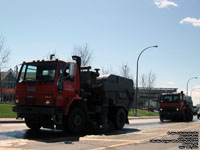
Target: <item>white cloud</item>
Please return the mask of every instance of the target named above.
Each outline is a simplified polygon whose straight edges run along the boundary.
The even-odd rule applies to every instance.
[[[193,97],[199,97],[200,95],[200,91],[196,90],[198,91],[192,91],[192,94],[190,91],[190,95],[191,93]]]
[[[154,4],[159,8],[164,8],[168,6],[171,6],[178,7],[178,4],[174,3],[176,2],[172,2],[167,0],[154,0]]]
[[[200,19],[193,18],[187,17],[183,19],[180,21],[180,24],[189,23],[191,23],[193,26],[198,27],[196,26],[200,27]]]
[[[169,85],[173,85],[177,83],[170,81],[168,83]]]

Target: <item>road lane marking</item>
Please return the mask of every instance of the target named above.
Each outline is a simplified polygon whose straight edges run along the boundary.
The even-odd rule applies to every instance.
[[[14,139],[10,140],[1,140],[0,142],[0,146],[2,147],[9,146],[7,147],[15,145],[16,146],[21,146],[26,145],[29,140],[19,139]]]
[[[99,141],[112,142],[129,142],[133,140],[131,140],[117,139],[104,139],[100,138],[102,139],[94,138],[80,138],[81,141]]]
[[[4,148],[0,148],[0,150],[22,150],[24,149],[18,148],[10,148],[2,147]]]
[[[129,133],[130,135],[134,134],[132,135],[139,135],[148,134],[146,135],[151,134],[156,134],[158,133],[145,132],[141,132],[137,133]]]
[[[143,142],[147,140],[149,140],[149,138],[145,138],[147,139],[136,140],[132,140],[128,142],[119,144],[116,144],[108,146],[102,147],[91,149],[89,150],[101,150],[107,148],[111,148],[123,146],[128,145],[135,143],[139,143]]]

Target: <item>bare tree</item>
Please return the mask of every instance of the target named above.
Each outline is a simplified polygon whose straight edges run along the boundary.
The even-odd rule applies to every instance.
[[[142,87],[148,89],[146,88],[150,89],[154,87],[155,85],[156,77],[155,72],[154,74],[151,70],[148,74],[142,74],[141,77],[141,81]]]
[[[102,74],[103,75],[108,74],[112,74],[113,73],[113,69],[110,67],[109,69],[107,68],[102,67],[100,70]]]
[[[4,69],[5,69],[7,65],[7,63],[9,60],[10,52],[5,46],[5,41],[2,35],[0,35],[0,74],[3,68]],[[2,82],[1,73],[0,76],[0,101],[2,101]]]
[[[155,72],[154,74],[151,70],[148,74],[142,74],[141,77],[141,82],[142,86],[144,89],[145,94],[148,98],[148,111],[150,108],[150,98],[152,89],[155,85],[156,77]]]
[[[72,55],[76,55],[80,57],[81,57],[81,62],[82,66],[85,66],[89,64],[90,63],[93,56],[93,52],[89,49],[87,42],[84,46],[75,46],[73,51],[72,54]]]
[[[4,69],[6,66],[9,60],[10,53],[10,49],[9,51],[5,46],[5,41],[3,36],[1,34],[0,36],[0,70]]]
[[[131,78],[130,73],[130,69],[128,65],[126,64],[122,64],[120,68],[120,75],[126,78]]]
[[[147,86],[147,81],[146,83],[147,78],[145,74],[142,74],[141,77],[141,84],[143,88],[146,88]]]

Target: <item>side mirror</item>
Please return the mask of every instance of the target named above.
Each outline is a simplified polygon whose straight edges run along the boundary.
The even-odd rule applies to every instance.
[[[75,65],[74,64],[70,64],[69,70],[70,69],[69,73],[70,79],[73,79],[75,76]]]
[[[157,98],[159,99],[159,103],[162,103],[163,102],[162,98],[163,100],[163,96],[161,95]]]

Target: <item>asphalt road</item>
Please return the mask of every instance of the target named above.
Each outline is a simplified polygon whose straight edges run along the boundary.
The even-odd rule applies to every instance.
[[[72,150],[87,150],[85,149],[94,150],[112,149],[119,150],[117,149],[124,150],[161,150],[177,150],[184,147],[181,147],[185,143],[177,143],[176,139],[187,137],[193,137],[193,143],[187,144],[184,145],[191,146],[195,146],[196,145],[194,141],[199,139],[198,133],[200,133],[200,121],[195,118],[193,122],[169,122],[169,121],[161,123],[158,119],[131,119],[129,125],[126,125],[122,131],[113,131],[109,132],[97,131],[92,131],[88,132],[83,135],[76,136],[67,134],[61,131],[56,130],[52,130],[42,129],[38,132],[34,132],[30,130],[26,127],[24,123],[0,123],[0,150],[23,150],[25,149],[36,150],[40,149],[45,150],[61,150],[65,149]],[[192,148],[198,149],[200,148],[194,147]],[[185,147],[187,149],[192,147]]]

